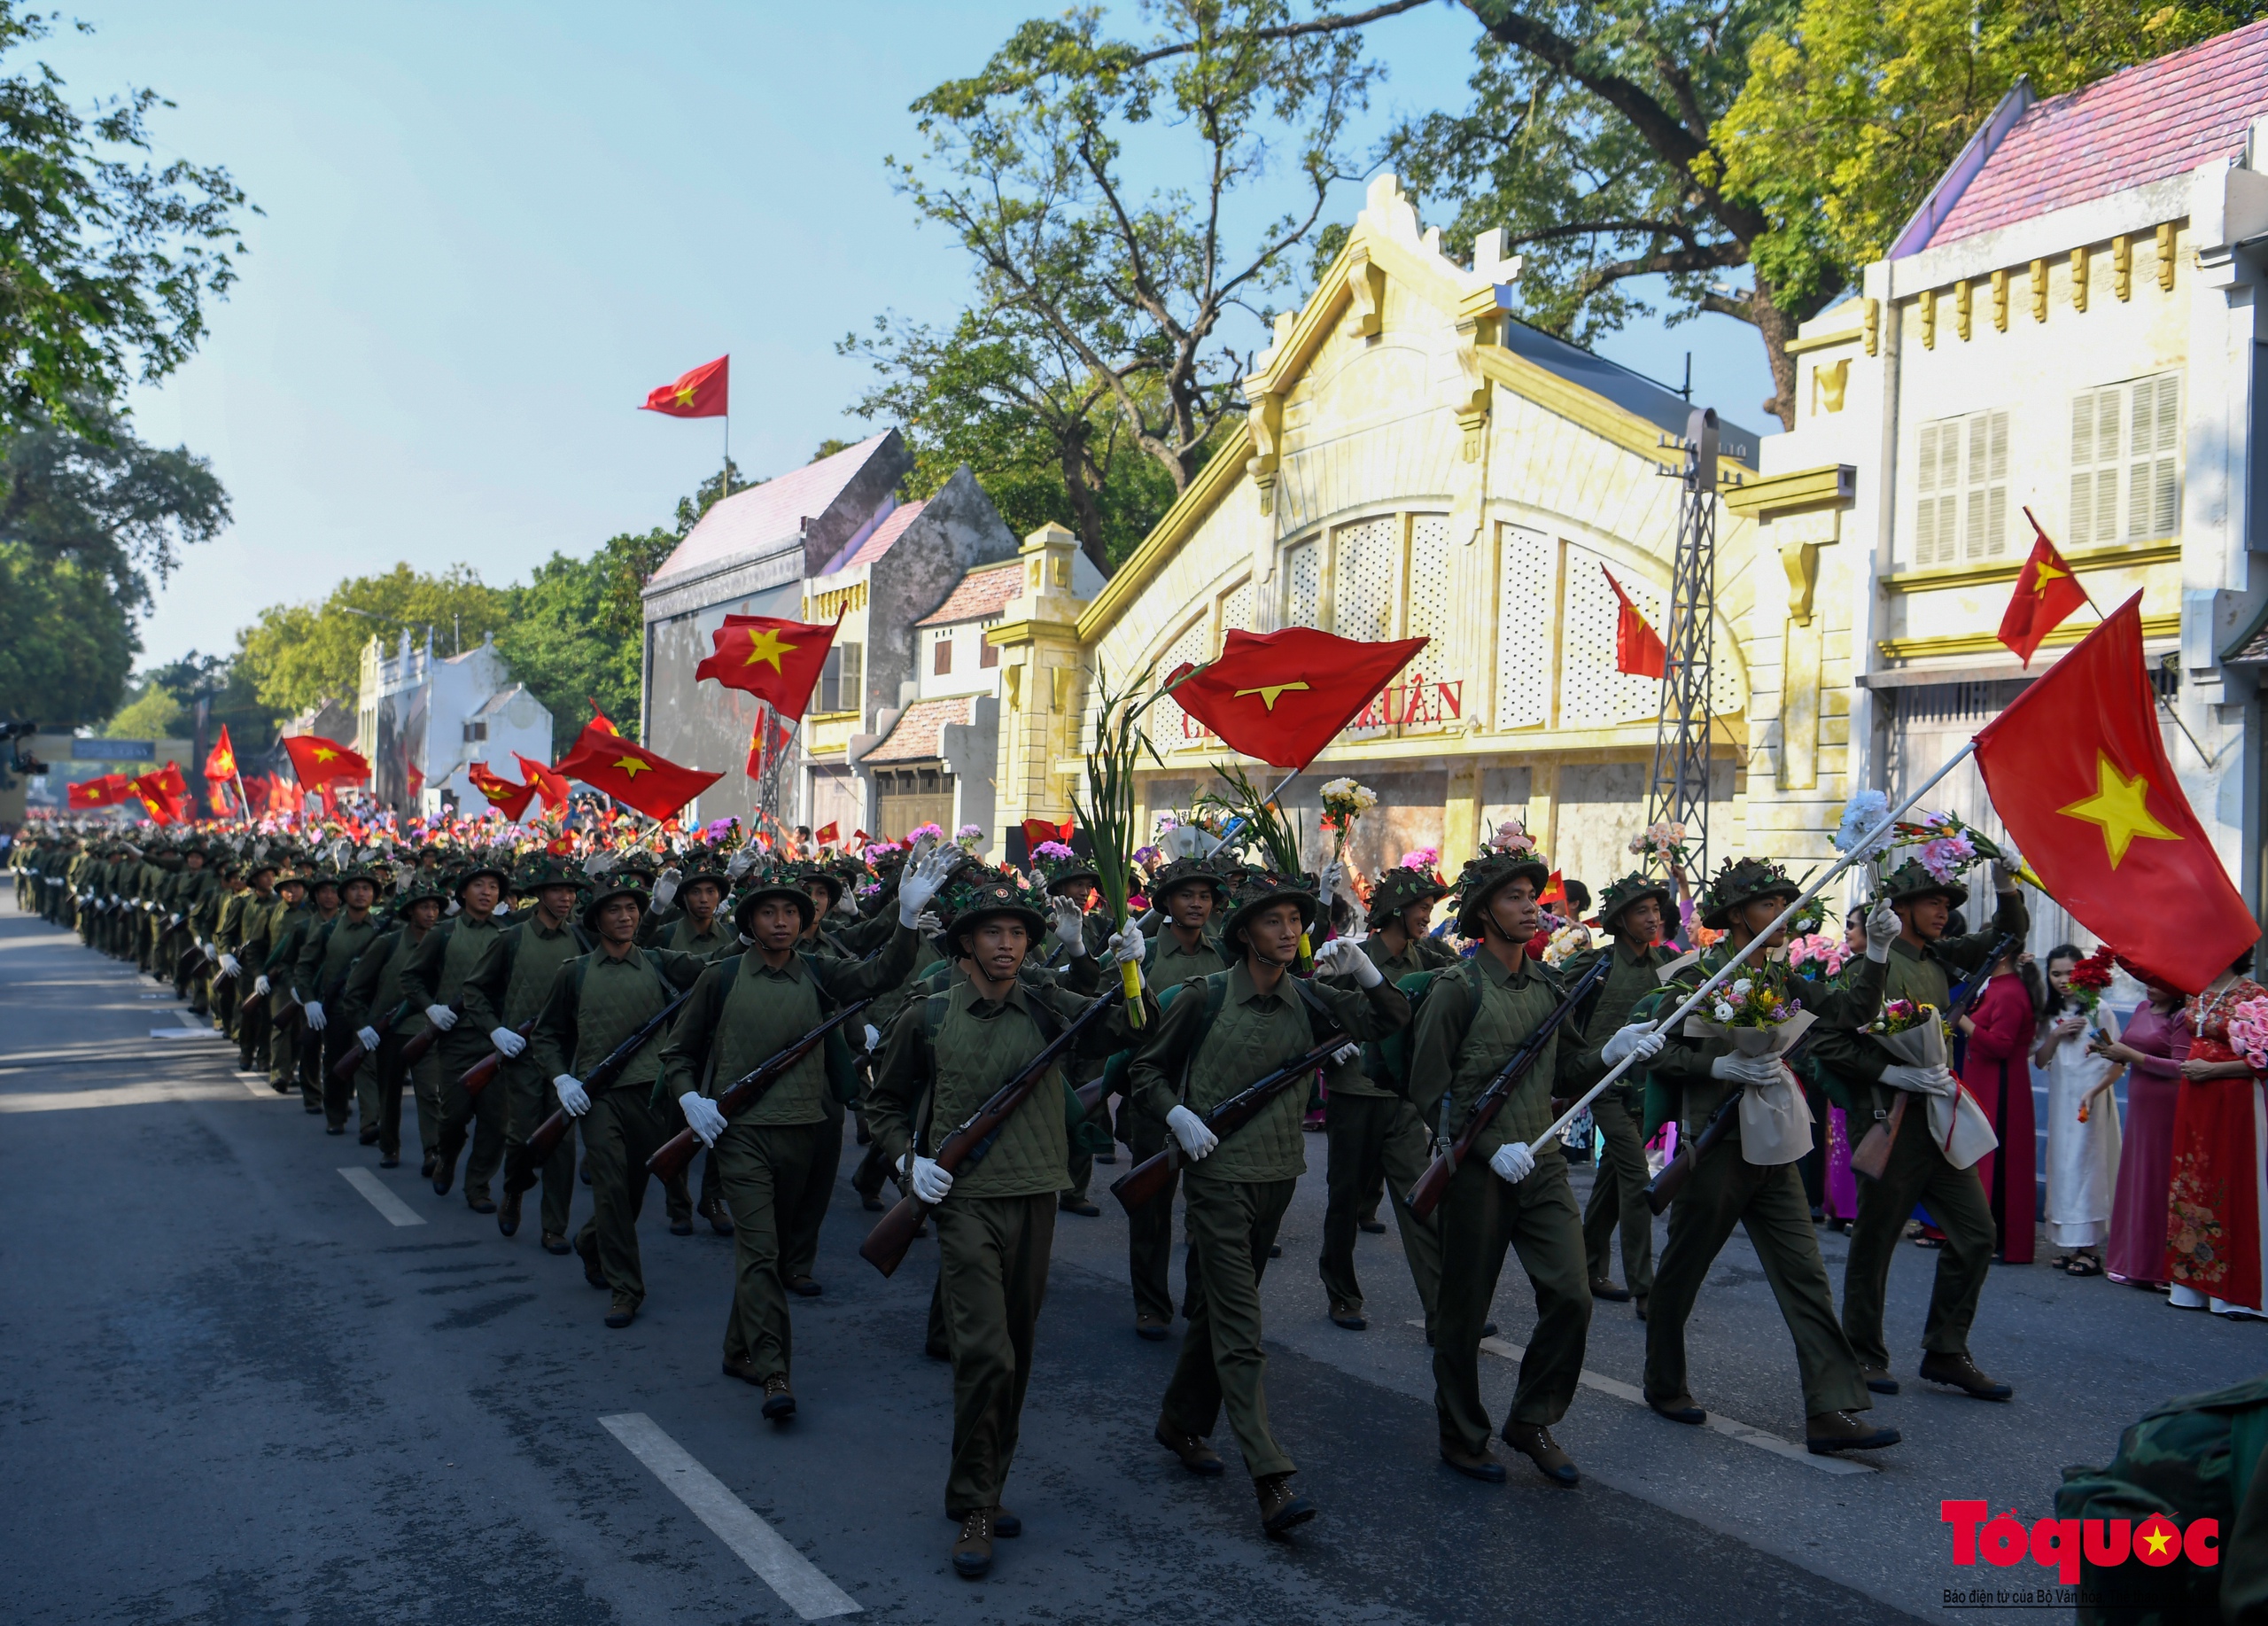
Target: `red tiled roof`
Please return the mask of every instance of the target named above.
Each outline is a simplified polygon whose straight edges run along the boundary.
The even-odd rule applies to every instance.
[[[1022,576],[1021,560],[1013,559],[971,569],[961,580],[944,603],[935,611],[916,623],[922,626],[947,625],[996,617],[1019,592]]]
[[[687,572],[700,572],[735,558],[781,550],[800,536],[803,520],[822,516],[870,460],[889,432],[715,502],[650,579],[654,583]]]
[[[870,563],[882,556],[895,541],[907,530],[926,507],[925,501],[900,505],[884,518],[849,557],[835,564],[829,573]]]
[[[2268,19],[2171,54],[2121,71],[2084,89],[2039,102],[2025,111],[1932,234],[1927,246],[1941,245],[2061,208],[2173,176],[2240,151],[2251,120],[2268,110]]]
[[[915,702],[900,715],[889,735],[858,759],[863,764],[883,764],[937,759],[942,755],[942,728],[950,724],[965,724],[970,720],[975,696],[959,696]]]

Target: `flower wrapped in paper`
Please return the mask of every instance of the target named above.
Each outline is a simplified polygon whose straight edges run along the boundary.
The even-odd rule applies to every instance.
[[[1943,1015],[1934,1006],[1902,1000],[1888,1002],[1874,1022],[1860,1029],[1899,1062],[1932,1072],[1944,1081],[1939,1087],[1917,1091],[1927,1098],[1931,1135],[1954,1168],[1969,1168],[2000,1145],[1988,1114],[1961,1084],[1946,1070],[1951,1041]]]
[[[1686,1016],[1683,1031],[1686,1039],[1729,1040],[1736,1053],[1745,1057],[1783,1057],[1816,1019],[1790,992],[1783,969],[1768,966],[1752,969],[1716,989],[1702,1007]],[[1812,1150],[1813,1116],[1792,1072],[1783,1064],[1773,1084],[1744,1087],[1739,1107],[1741,1140],[1744,1160],[1758,1166],[1775,1166],[1796,1161]]]

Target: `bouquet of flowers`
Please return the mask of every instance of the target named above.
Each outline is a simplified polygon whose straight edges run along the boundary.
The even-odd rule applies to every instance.
[[[1937,881],[1950,882],[1963,870],[1981,860],[2000,861],[2012,869],[2022,868],[2022,860],[2012,845],[1995,842],[1955,815],[1948,813],[1924,813],[1918,821],[1899,821],[1893,828],[1899,844],[1918,846],[1918,860]]]
[[[1682,868],[1689,856],[1686,849],[1687,831],[1682,822],[1663,819],[1652,824],[1630,840],[1629,852],[1647,860],[1658,860],[1673,872]]]
[[[1946,1027],[1941,1013],[1934,1006],[1905,1000],[1887,1001],[1876,1020],[1859,1030],[1874,1037],[1899,1061],[1917,1067],[1942,1067],[1946,1064],[1947,1045]]]
[[[1592,937],[1588,929],[1578,922],[1569,922],[1552,932],[1542,956],[1547,966],[1557,967],[1572,957],[1588,951],[1592,945]]]
[[[1737,1054],[1750,1058],[1783,1055],[1814,1020],[1790,992],[1784,969],[1768,966],[1748,968],[1713,991],[1705,1006],[1707,1019],[1697,1011],[1686,1018],[1685,1036],[1729,1039]],[[1810,1150],[1813,1118],[1792,1074],[1783,1064],[1772,1085],[1743,1088],[1738,1108],[1744,1160],[1760,1167],[1793,1162]]]
[[[1519,819],[1514,818],[1502,821],[1494,835],[1487,839],[1487,844],[1501,852],[1534,851],[1538,844]]]
[[[1320,792],[1324,809],[1323,828],[1333,835],[1333,858],[1342,857],[1354,820],[1378,805],[1377,793],[1350,778],[1342,778],[1325,782]]]
[[[2254,998],[2233,1005],[2228,1012],[2227,1028],[2229,1045],[2255,1070],[2268,1069],[2268,998]]]
[[[1816,932],[1792,937],[1788,948],[1787,963],[1790,970],[1816,978],[1829,978],[1837,975],[1851,957],[1851,952],[1841,938]]]
[[[2082,1012],[2091,1015],[2098,1009],[2103,995],[2109,986],[2116,962],[2115,952],[2106,945],[2075,963],[2070,976],[2071,1000]]]
[[[1710,1015],[1718,1026],[1731,1029],[1770,1029],[1792,1019],[1802,1009],[1801,1003],[1788,992],[1784,981],[1767,969],[1735,979],[1713,992]]]
[[[1853,796],[1843,810],[1837,829],[1829,841],[1838,852],[1859,853],[1877,851],[1888,844],[1887,823],[1890,808],[1886,794],[1877,790],[1865,790]]]

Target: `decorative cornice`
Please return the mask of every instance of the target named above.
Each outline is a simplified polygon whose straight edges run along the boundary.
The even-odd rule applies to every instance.
[[[1861,341],[1865,337],[1865,329],[1860,327],[1816,335],[1799,337],[1788,342],[1783,347],[1786,354],[1798,354],[1822,348]]]
[[[1906,661],[1938,657],[1973,656],[2005,649],[1996,632],[1908,639],[1877,640],[1877,648],[1887,659]],[[2145,640],[2179,637],[2181,619],[2177,613],[2140,618]],[[2047,647],[2075,644],[2099,624],[2092,621],[2076,624],[2068,621],[2050,633],[2041,642]]]
[[[1880,585],[1887,591],[1907,593],[2012,581],[2020,575],[2026,559],[2017,558],[1894,572],[1880,578]],[[2066,554],[2063,560],[2077,571],[2099,571],[2120,568],[2140,568],[2180,561],[2182,546],[2176,541],[2137,548],[2106,548]]]
[[[1852,464],[1830,464],[1751,479],[1722,494],[1722,501],[1730,510],[1761,520],[1776,514],[1845,504],[1854,501],[1856,471]]]

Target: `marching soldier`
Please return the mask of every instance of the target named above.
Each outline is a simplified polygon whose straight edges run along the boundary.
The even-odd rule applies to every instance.
[[[1145,978],[1153,988],[1161,990],[1231,969],[1214,930],[1215,917],[1226,906],[1229,894],[1219,871],[1206,860],[1185,856],[1161,866],[1152,878],[1151,897],[1165,924],[1146,951]],[[1129,1270],[1135,1303],[1135,1331],[1144,1340],[1161,1342],[1169,1337],[1175,1314],[1169,1280],[1172,1219],[1179,1177],[1176,1172],[1155,1198],[1128,1216]],[[1123,1097],[1117,1129],[1137,1165],[1164,1149],[1169,1139],[1162,1120],[1150,1116],[1130,1087]]]
[[[309,931],[297,958],[292,974],[294,992],[302,1006],[308,1028],[321,1038],[308,1048],[315,1053],[316,1108],[325,1115],[327,1133],[344,1134],[352,1084],[333,1079],[330,1070],[353,1041],[353,1029],[344,1022],[331,1023],[330,1007],[342,993],[356,959],[377,936],[380,929],[371,912],[377,884],[369,872],[356,866],[341,872],[336,886],[341,906],[338,914]]]
[[[1645,1319],[1653,1279],[1653,1217],[1645,1194],[1651,1178],[1645,1153],[1643,1074],[1635,1071],[1592,1101],[1591,1111],[1603,1141],[1604,1154],[1583,1217],[1583,1234],[1592,1298],[1615,1303],[1635,1300],[1637,1318]],[[1625,1025],[1635,1005],[1660,988],[1659,969],[1678,957],[1663,941],[1674,898],[1670,885],[1639,872],[1626,875],[1605,887],[1597,917],[1610,940],[1604,947],[1569,961],[1560,969],[1570,982],[1588,971],[1599,955],[1611,957],[1611,968],[1583,1013],[1587,1031],[1611,1032]],[[1609,1258],[1617,1225],[1622,1230],[1623,1286],[1612,1281]]]
[[[1222,1460],[1207,1441],[1224,1406],[1254,1487],[1263,1531],[1276,1537],[1315,1516],[1317,1509],[1289,1485],[1296,1467],[1272,1435],[1266,1411],[1259,1281],[1305,1163],[1301,1128],[1305,1093],[1296,1085],[1281,1092],[1230,1140],[1217,1140],[1201,1115],[1317,1045],[1319,1033],[1337,1030],[1354,1042],[1381,1039],[1410,1021],[1410,1004],[1352,941],[1337,939],[1317,953],[1315,980],[1292,974],[1302,934],[1319,915],[1318,899],[1301,878],[1257,869],[1238,884],[1221,937],[1234,966],[1184,987],[1144,1038],[1132,1063],[1130,1083],[1144,1111],[1162,1123],[1184,1158],[1185,1221],[1190,1239],[1185,1302],[1188,1322],[1177,1369],[1163,1401],[1154,1435],[1193,1474],[1221,1474]],[[1337,975],[1350,977],[1360,992],[1324,981]]]
[[[968,969],[944,991],[907,1004],[894,1021],[868,1096],[869,1122],[884,1159],[907,1166],[914,1196],[932,1206],[939,1247],[940,1291],[954,1374],[954,1437],[945,1512],[961,1522],[951,1552],[955,1573],[974,1579],[990,1571],[994,1537],[1021,1535],[1021,1523],[1000,1505],[1014,1451],[1070,1145],[1060,1078],[1044,1079],[1008,1119],[984,1157],[950,1174],[930,1156],[945,1136],[1014,1078],[1091,1002],[1080,991],[1099,982],[1093,958],[1074,954],[1066,986],[1045,991],[1019,974],[1050,924],[1028,879],[1015,871],[986,871],[951,890],[948,938]],[[1127,1043],[1131,1032],[1122,1004],[1090,1023],[1075,1047],[1080,1055],[1103,1057]],[[1113,938],[1113,954],[1138,960],[1143,937],[1131,930]],[[917,877],[909,867],[900,891]]]
[[[899,929],[877,958],[857,961],[810,952],[799,944],[818,912],[800,866],[779,866],[754,875],[735,907],[734,924],[750,948],[712,962],[703,974],[663,1049],[663,1096],[676,1101],[697,1138],[715,1151],[735,1242],[735,1287],[724,1341],[723,1372],[763,1389],[763,1416],[779,1422],[796,1414],[783,1248],[785,1226],[800,1211],[804,1186],[820,1161],[812,1142],[830,1137],[840,1147],[842,1119],[825,1111],[824,1099],[856,1089],[846,1044],[833,1044],[803,1059],[760,1098],[727,1119],[714,1099],[734,1082],[815,1027],[841,1005],[896,985],[917,949],[913,922],[959,855],[940,848],[916,862],[899,888]]]
[[[1508,1248],[1514,1250],[1534,1288],[1538,1317],[1501,1437],[1556,1484],[1573,1488],[1580,1472],[1550,1430],[1563,1418],[1579,1381],[1592,1306],[1583,1260],[1580,1218],[1557,1139],[1538,1153],[1530,1147],[1552,1124],[1554,1094],[1580,1091],[1603,1068],[1653,1041],[1641,1031],[1619,1031],[1599,1050],[1588,1050],[1581,1024],[1564,1020],[1461,1163],[1438,1210],[1441,1261],[1433,1360],[1441,1455],[1456,1470],[1485,1482],[1503,1483],[1506,1470],[1490,1453],[1491,1422],[1479,1389],[1479,1350]],[[1479,1095],[1565,998],[1556,976],[1526,952],[1541,922],[1540,896],[1550,877],[1550,863],[1523,839],[1504,834],[1464,867],[1455,888],[1457,932],[1480,943],[1477,953],[1437,976],[1426,991],[1410,1041],[1411,1105],[1445,1144],[1463,1132]]]
[[[1797,1164],[1809,1147],[1808,1131],[1771,1147],[1745,1144],[1747,1092],[1786,1123],[1801,1098],[1787,1066],[1773,1055],[1743,1055],[1728,1037],[1690,1037],[1680,1031],[1652,1060],[1651,1081],[1667,1094],[1650,1103],[1648,1128],[1682,1095],[1681,1140],[1699,1136],[1719,1108],[1736,1115],[1725,1134],[1701,1159],[1671,1209],[1666,1242],[1658,1266],[1649,1316],[1643,1393],[1655,1412],[1670,1420],[1698,1426],[1707,1414],[1689,1392],[1684,1326],[1707,1273],[1736,1224],[1744,1228],[1794,1340],[1804,1393],[1807,1448],[1815,1454],[1884,1448],[1899,1442],[1897,1429],[1872,1425],[1859,1414],[1872,1405],[1852,1346],[1835,1316],[1832,1295]],[[1802,891],[1780,867],[1759,859],[1728,860],[1702,897],[1702,922],[1728,936],[1654,998],[1651,1007],[1665,1014],[1773,922]],[[1883,966],[1896,922],[1879,907],[1868,918],[1868,959],[1847,989],[1839,990],[1777,967],[1745,965],[1744,977],[1783,979],[1787,994],[1821,1030],[1814,1046],[1873,1019],[1881,1004]],[[1778,947],[1784,926],[1759,953]]]
[[[560,963],[527,1047],[540,1073],[550,1078],[562,1109],[579,1123],[593,1193],[594,1214],[573,1241],[591,1285],[612,1292],[605,1325],[617,1330],[630,1326],[646,1296],[635,1226],[649,1179],[645,1163],[673,1132],[650,1100],[662,1069],[658,1035],[641,1047],[617,1077],[594,1093],[582,1079],[696,980],[705,962],[697,957],[638,946],[636,939],[649,896],[643,876],[624,865],[596,883],[580,922],[599,939],[595,950]]]
[[[395,902],[395,923],[375,939],[358,959],[331,1017],[353,1028],[365,1053],[355,1074],[361,1145],[377,1145],[383,1168],[399,1166],[403,1046],[424,1027],[422,1015],[405,994],[401,975],[415,952],[439,919],[445,895],[419,875]],[[382,1034],[375,1024],[382,1019],[389,1023]]]
[[[246,863],[232,855],[222,862],[221,870],[226,892],[216,909],[210,941],[214,957],[207,969],[209,996],[217,1028],[231,1041],[236,1040],[239,1009],[242,1002],[237,972],[240,963],[234,951],[241,941],[244,913],[255,898],[245,875]]]
[[[1366,1046],[1363,1068],[1341,1070],[1332,1080],[1325,1103],[1327,1201],[1318,1266],[1333,1324],[1352,1331],[1365,1330],[1364,1299],[1355,1268],[1355,1246],[1363,1207],[1383,1182],[1397,1194],[1407,1194],[1430,1162],[1431,1137],[1409,1096],[1407,1080],[1394,1075],[1379,1046]],[[1361,949],[1388,983],[1461,963],[1454,952],[1425,936],[1433,906],[1449,890],[1427,871],[1398,866],[1383,873],[1370,899]],[[1393,1207],[1430,1338],[1434,1334],[1441,1262],[1438,1216],[1419,1219],[1399,1200]]]
[[[524,1032],[540,1015],[561,965],[595,948],[596,939],[572,918],[583,878],[571,861],[539,854],[523,873],[517,890],[535,900],[526,917],[499,932],[463,984],[467,1020],[505,1060],[488,1091],[504,1090],[507,1105],[505,1150],[508,1163],[540,1124],[559,1109],[557,1093],[528,1050]],[[575,1138],[564,1136],[540,1170],[540,1238],[546,1251],[563,1256],[571,1250],[566,1236],[575,1182]],[[499,1229],[506,1237],[515,1235],[521,1221],[524,1193],[506,1190],[498,1212]]]
[[[435,1062],[440,1099],[431,1181],[436,1194],[447,1194],[454,1183],[456,1163],[470,1129],[473,1147],[465,1170],[464,1199],[474,1212],[485,1215],[498,1211],[489,1186],[503,1155],[508,1101],[493,1090],[472,1098],[461,1087],[461,1076],[486,1055],[492,1046],[485,1026],[461,1021],[468,1007],[464,983],[503,929],[495,913],[509,876],[498,864],[481,857],[449,883],[460,908],[422,940],[402,972],[403,994],[442,1035],[425,1056]]]
[[[271,1087],[279,1094],[289,1094],[299,1075],[299,1044],[303,1027],[291,988],[291,969],[311,924],[319,918],[317,905],[310,900],[310,876],[293,867],[280,875],[276,884],[277,902],[270,910],[268,947],[259,965],[252,990],[255,998],[266,1000],[268,1048],[268,1075]],[[325,893],[336,911],[336,884],[327,884]]]
[[[1883,1322],[1888,1272],[1907,1220],[1919,1203],[1944,1233],[1923,1336],[1919,1377],[1986,1400],[2008,1400],[2013,1388],[1982,1373],[1969,1354],[1968,1338],[1991,1262],[1996,1233],[1977,1168],[1954,1168],[1928,1127],[1926,1101],[1914,1100],[1901,1117],[1882,1178],[1858,1177],[1858,1208],[1846,1262],[1843,1326],[1875,1392],[1896,1394]],[[1894,911],[1899,932],[1889,945],[1884,999],[1950,1009],[1950,976],[1982,975],[1999,937],[2012,935],[2020,945],[2030,924],[2013,873],[1997,862],[1992,867],[1997,910],[1988,930],[1961,937],[1945,936],[1951,912],[1967,902],[1967,889],[1933,877],[1911,859],[1883,879],[1877,907]],[[1835,1074],[1859,1085],[1849,1116],[1853,1148],[1875,1124],[1888,1124],[1899,1093],[1943,1096],[1961,1087],[1948,1073],[1898,1063],[1882,1046],[1853,1032],[1821,1056]]]

